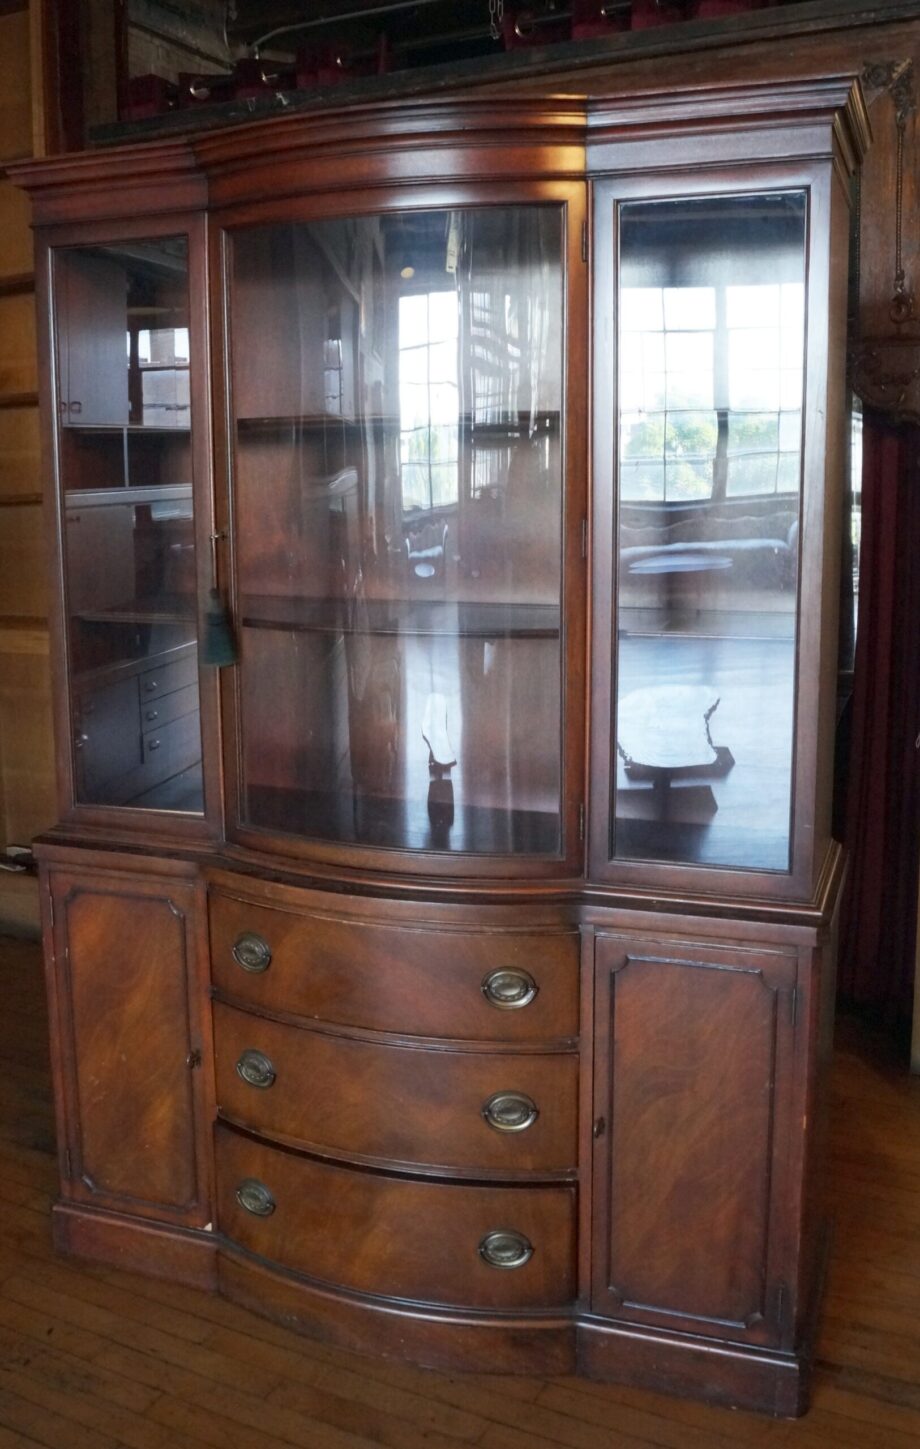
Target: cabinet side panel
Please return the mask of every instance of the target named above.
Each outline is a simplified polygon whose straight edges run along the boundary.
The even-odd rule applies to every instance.
[[[700,1327],[754,1329],[767,1315],[767,1284],[776,1056],[777,996],[757,967],[733,966],[719,959],[673,959],[666,945],[659,954],[638,955],[609,941],[601,952],[609,1003],[598,1028],[610,1035],[610,1140],[605,1192],[608,1199],[605,1282],[595,1287],[627,1315],[697,1321]]]
[[[93,1195],[117,1199],[140,1210],[151,1204],[182,1211],[195,1203],[197,1194],[188,1012],[188,968],[185,916],[171,898],[109,893],[75,888],[66,901],[67,981],[72,1027],[76,1126],[72,1170]]]

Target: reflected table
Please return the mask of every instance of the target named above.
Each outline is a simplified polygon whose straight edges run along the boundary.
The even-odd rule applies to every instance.
[[[699,549],[675,549],[666,550],[633,560],[629,566],[629,576],[649,578],[674,577],[673,596],[670,602],[676,613],[687,616],[699,614],[704,599],[704,588],[709,574],[723,574],[732,570],[733,562],[730,557]]]
[[[620,700],[617,724],[617,748],[629,781],[648,781],[653,790],[621,791],[618,797],[618,815],[628,815],[651,804],[656,819],[681,819],[699,822],[712,818],[718,808],[711,786],[683,786],[672,792],[674,782],[688,776],[722,776],[735,765],[729,748],[712,744],[709,723],[721,700],[713,687],[705,685],[662,685],[631,691]]]

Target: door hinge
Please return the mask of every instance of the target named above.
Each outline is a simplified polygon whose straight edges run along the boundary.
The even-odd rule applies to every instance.
[[[793,987],[790,994],[790,1018],[791,1024],[794,1028],[797,1024],[798,1004],[798,987]]]
[[[776,1297],[776,1323],[781,1330],[784,1324],[787,1290],[786,1284],[781,1281],[777,1284]]]
[[[605,1118],[601,1116],[596,1119],[593,1125],[593,1137],[596,1140],[603,1136],[606,1130],[606,1123]]]
[[[581,533],[581,553],[583,559],[587,559],[588,551],[588,522],[587,517],[582,518]]]
[[[54,908],[54,894],[50,889],[48,895],[49,907],[48,905],[49,923],[50,928],[53,933],[55,923]]]
[[[72,1180],[73,1175],[71,1151],[69,1147],[64,1149],[64,1174],[67,1181]]]
[[[585,837],[585,823],[586,811],[584,801],[579,806],[578,826],[579,840],[583,844]]]
[[[586,263],[588,259],[588,225],[587,220],[583,220],[582,224],[581,249],[582,261]]]
[[[187,1066],[192,1070],[200,1068],[202,1064],[202,1054],[200,1049],[196,1048],[191,1050],[187,1057]]]

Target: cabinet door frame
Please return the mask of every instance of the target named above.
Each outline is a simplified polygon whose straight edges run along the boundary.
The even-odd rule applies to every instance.
[[[191,880],[167,876],[157,879],[114,872],[102,874],[93,870],[44,868],[41,875],[45,936],[45,962],[56,1111],[59,1135],[58,1156],[63,1199],[72,1203],[188,1227],[204,1227],[212,1217],[211,1123],[213,1118],[213,1089],[207,1067],[211,1048],[210,1013],[206,1011],[207,971],[206,938],[200,922],[202,890]],[[182,943],[183,998],[185,1003],[184,1036],[179,1049],[187,1076],[187,1129],[192,1150],[189,1165],[194,1188],[187,1200],[169,1203],[115,1192],[94,1181],[84,1162],[80,1109],[79,1074],[81,1054],[77,1044],[73,1000],[73,971],[68,928],[68,906],[81,897],[102,897],[159,904],[174,916]],[[118,1080],[112,1080],[111,1092],[118,1093]]]
[[[590,1280],[591,1312],[622,1322],[774,1347],[792,1347],[799,1266],[796,1229],[801,1209],[796,1185],[801,1177],[802,1140],[798,1125],[805,1088],[798,1036],[809,1016],[802,986],[802,965],[800,949],[733,944],[725,940],[693,939],[677,929],[672,937],[661,931],[647,934],[599,930],[595,938],[593,1147],[591,1169],[593,1209],[593,1236]],[[748,977],[772,998],[771,1068],[766,1180],[764,1184],[760,1300],[743,1319],[681,1311],[681,1304],[653,1304],[631,1298],[624,1280],[615,1284],[611,1260],[614,1249],[610,1191],[617,1168],[618,1147],[614,1125],[617,1063],[613,1054],[617,987],[627,974],[658,965],[689,971]],[[730,1098],[724,1105],[729,1112],[737,1106]],[[651,1068],[661,1071],[662,1063],[652,1061]]]
[[[188,291],[191,346],[190,382],[192,409],[191,449],[198,611],[198,637],[200,641],[211,572],[213,521],[212,415],[210,382],[207,217],[203,212],[171,211],[157,214],[36,227],[36,295],[40,369],[39,382],[42,413],[42,459],[45,478],[45,524],[51,605],[49,623],[59,822],[76,830],[98,830],[114,841],[134,837],[206,841],[220,837],[222,818],[217,670],[198,667],[205,809],[198,813],[78,803],[73,743],[74,725],[67,619],[67,570],[64,545],[65,515],[61,462],[60,395],[56,364],[59,350],[58,295],[53,255],[59,250],[179,236],[188,238]]]
[[[594,416],[592,513],[594,542],[591,731],[588,874],[591,881],[737,898],[811,900],[832,846],[829,832],[838,595],[836,547],[825,546],[842,514],[842,465],[834,426],[844,387],[841,327],[845,325],[846,251],[850,208],[840,172],[827,160],[758,161],[753,141],[750,163],[721,166],[689,156],[687,171],[678,171],[682,153],[675,139],[673,157],[659,158],[641,174],[595,176],[592,187],[593,409]],[[617,510],[617,392],[616,343],[617,214],[624,202],[802,190],[807,194],[806,251],[807,311],[795,671],[789,872],[617,858],[612,854],[615,781]]]
[[[503,182],[445,182],[421,186],[375,185],[365,189],[239,204],[212,213],[211,270],[216,290],[212,316],[216,408],[215,461],[217,476],[228,481],[218,497],[217,529],[227,532],[227,581],[234,619],[239,617],[239,596],[234,548],[234,449],[230,378],[230,235],[242,227],[405,212],[545,204],[561,206],[564,231],[564,442],[561,669],[561,849],[557,855],[496,855],[383,848],[280,834],[246,825],[243,819],[243,784],[240,670],[225,671],[221,698],[228,839],[259,853],[407,876],[492,878],[569,878],[583,875],[584,851],[582,828],[585,793],[585,726],[587,563],[583,542],[587,525],[586,471],[587,397],[584,382],[587,370],[587,268],[582,249],[587,197],[585,182],[537,179]]]

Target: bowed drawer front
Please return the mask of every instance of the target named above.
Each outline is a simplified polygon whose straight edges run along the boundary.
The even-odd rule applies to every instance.
[[[220,1230],[249,1252],[325,1283],[398,1299],[483,1309],[510,1310],[559,1307],[574,1296],[574,1189],[563,1187],[503,1188],[453,1183],[421,1182],[375,1172],[348,1170],[288,1153],[217,1127],[218,1223]]]
[[[210,904],[212,976],[217,993],[246,1005],[347,1026],[433,1038],[519,1042],[573,1041],[578,1031],[579,934],[574,930],[527,931],[386,924],[322,914],[299,914],[214,892]]]
[[[259,1132],[322,1152],[448,1171],[481,1171],[508,1176],[526,1173],[574,1174],[576,1161],[577,1056],[573,1053],[477,1051],[399,1045],[294,1027],[218,1004],[215,1008],[217,1091],[220,1110],[227,1118]]]

